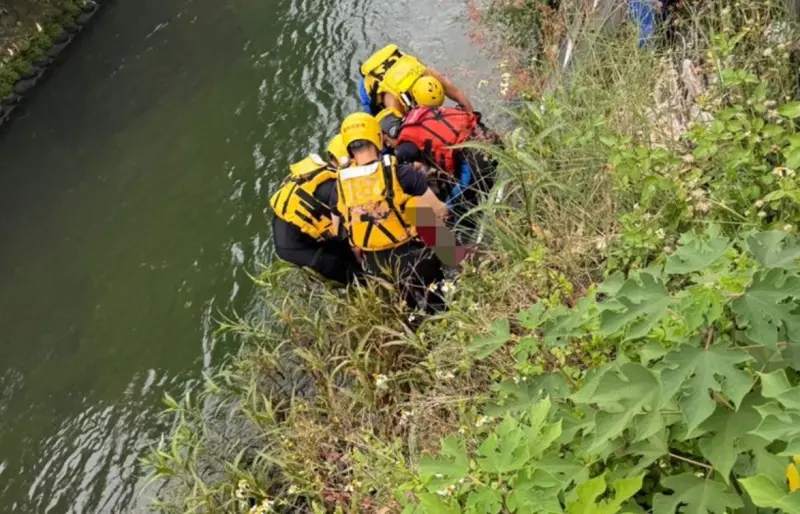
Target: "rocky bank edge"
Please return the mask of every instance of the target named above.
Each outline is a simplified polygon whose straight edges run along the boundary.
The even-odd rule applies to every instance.
[[[1,49],[3,56],[0,61],[0,126],[7,122],[20,103],[46,75],[47,70],[55,63],[57,58],[64,50],[91,21],[104,0],[67,0],[54,11],[52,4],[47,6],[47,12],[43,12],[40,20],[27,22],[31,25],[30,33],[15,37],[5,48]]]

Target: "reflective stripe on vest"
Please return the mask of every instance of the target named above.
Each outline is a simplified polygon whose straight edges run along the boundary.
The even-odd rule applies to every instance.
[[[338,209],[342,214],[352,245],[366,251],[379,251],[398,247],[416,236],[416,232],[406,218],[404,208],[411,196],[402,191],[396,173],[396,160],[390,156],[386,156],[380,161],[367,165],[348,168],[341,170],[337,181],[338,201]]]
[[[337,174],[326,165],[318,166],[319,157],[313,155],[291,166],[291,174],[273,195],[270,200],[270,204],[277,217],[296,226],[304,233],[317,240],[322,240],[332,235],[332,224],[330,207],[316,198],[314,194],[318,188],[327,181],[336,179]]]

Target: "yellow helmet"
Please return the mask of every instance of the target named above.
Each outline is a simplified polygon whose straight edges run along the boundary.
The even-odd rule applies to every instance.
[[[341,164],[348,159],[348,155],[347,148],[344,142],[342,134],[338,134],[332,138],[327,147],[327,152],[332,159]]]
[[[380,126],[375,117],[363,112],[357,112],[346,117],[341,126],[341,133],[345,146],[349,149],[350,145],[354,142],[362,140],[367,141],[373,144],[381,151],[383,147]]]
[[[418,106],[425,107],[439,107],[444,104],[445,98],[444,89],[440,81],[434,77],[426,75],[419,78],[413,85],[411,89],[411,94]]]

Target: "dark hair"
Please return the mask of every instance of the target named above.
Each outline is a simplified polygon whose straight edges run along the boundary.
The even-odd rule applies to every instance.
[[[355,151],[363,149],[374,145],[370,141],[362,139],[352,141],[347,147],[348,152],[352,154]]]

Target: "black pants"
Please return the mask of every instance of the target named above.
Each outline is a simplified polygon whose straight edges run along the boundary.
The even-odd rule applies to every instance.
[[[348,241],[335,239],[319,242],[302,232],[299,228],[276,217],[273,222],[273,237],[276,254],[283,260],[298,266],[312,269],[328,279],[343,284],[348,284],[361,274],[361,268],[352,251]]]
[[[442,264],[432,250],[419,241],[413,241],[393,249],[375,252],[365,252],[365,259],[370,270],[394,282],[411,311],[421,307],[430,315],[444,309],[445,303],[439,288],[443,278]],[[419,305],[421,298],[424,305]]]

